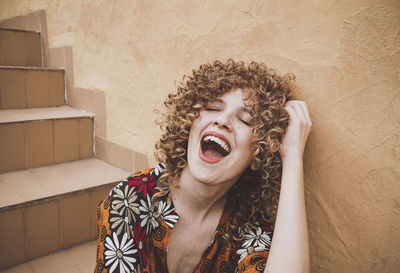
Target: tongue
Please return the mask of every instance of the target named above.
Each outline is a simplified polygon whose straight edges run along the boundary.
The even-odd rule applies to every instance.
[[[203,150],[204,155],[209,158],[215,159],[216,158],[221,158],[224,156],[221,153],[213,149],[208,149],[204,151]]]

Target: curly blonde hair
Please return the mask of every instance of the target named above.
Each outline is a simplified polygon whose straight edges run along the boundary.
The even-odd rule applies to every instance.
[[[194,69],[191,76],[185,75],[178,87],[177,93],[169,94],[164,104],[167,110],[160,127],[164,133],[156,144],[156,159],[166,164],[166,168],[158,181],[160,192],[155,195],[154,199],[167,194],[174,178],[179,176],[187,163],[187,153],[189,133],[194,120],[199,117],[200,112],[207,104],[234,88],[240,88],[244,90],[250,90],[250,101],[252,105],[250,126],[254,137],[253,146],[256,155],[254,159],[259,168],[256,172],[247,168],[229,192],[234,195],[237,209],[233,212],[231,226],[236,230],[243,231],[262,221],[273,224],[275,219],[279,197],[282,167],[280,153],[282,139],[288,124],[288,113],[283,109],[290,96],[291,92],[289,83],[295,79],[294,74],[279,75],[272,69],[262,63],[252,62],[247,64],[229,59],[225,63],[218,61],[201,65],[198,69]]]

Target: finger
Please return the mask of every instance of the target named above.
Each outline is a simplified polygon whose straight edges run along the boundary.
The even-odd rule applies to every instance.
[[[301,101],[300,106],[304,115],[304,121],[307,128],[307,136],[310,133],[312,124],[308,109],[308,108],[305,101]]]
[[[304,113],[305,120],[311,127],[312,121],[311,123],[311,119],[308,108],[305,101],[301,101],[303,102],[301,104],[303,113]]]
[[[299,108],[301,109],[303,117],[303,120],[308,124],[310,120],[309,115],[308,109],[305,101],[300,101],[299,104]]]
[[[293,105],[288,104],[290,105],[286,105],[285,108],[285,109],[289,116],[289,123],[290,123],[297,117],[295,117],[297,114],[292,106]]]
[[[295,105],[297,113],[298,113],[299,117],[300,118],[302,122],[306,122],[306,118],[305,113],[303,107],[304,102],[302,101],[298,101]]]
[[[292,102],[288,104],[287,107],[293,109],[295,115],[292,117],[298,119],[300,121],[306,121],[305,118],[304,113],[301,106],[301,102],[299,101],[290,101]]]
[[[306,123],[311,125],[311,121],[308,109],[305,101],[292,100],[290,104],[288,104],[294,106],[299,117],[300,118]]]

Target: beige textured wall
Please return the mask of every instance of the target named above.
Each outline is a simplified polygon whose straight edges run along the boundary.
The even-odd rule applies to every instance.
[[[294,72],[297,76],[296,96],[307,101],[313,121],[313,129],[305,156],[306,186],[312,261],[312,272],[398,272],[400,265],[400,39],[400,1],[353,0],[295,1],[284,0],[252,1],[192,1],[185,0],[167,1],[89,0],[63,1],[41,0],[0,0],[0,20],[46,8],[50,47],[69,46],[73,47],[75,87],[105,90],[107,102],[107,139],[151,156],[154,143],[160,133],[153,121],[156,116],[153,111],[168,93],[174,90],[174,81],[180,79],[182,75],[205,61],[232,57],[236,59],[264,61],[282,72]]]

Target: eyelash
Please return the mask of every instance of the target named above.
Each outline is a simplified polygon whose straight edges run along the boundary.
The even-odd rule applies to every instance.
[[[220,111],[218,109],[214,108],[206,108],[206,111]]]
[[[250,123],[242,119],[238,119],[245,124],[245,125],[250,126]]]

